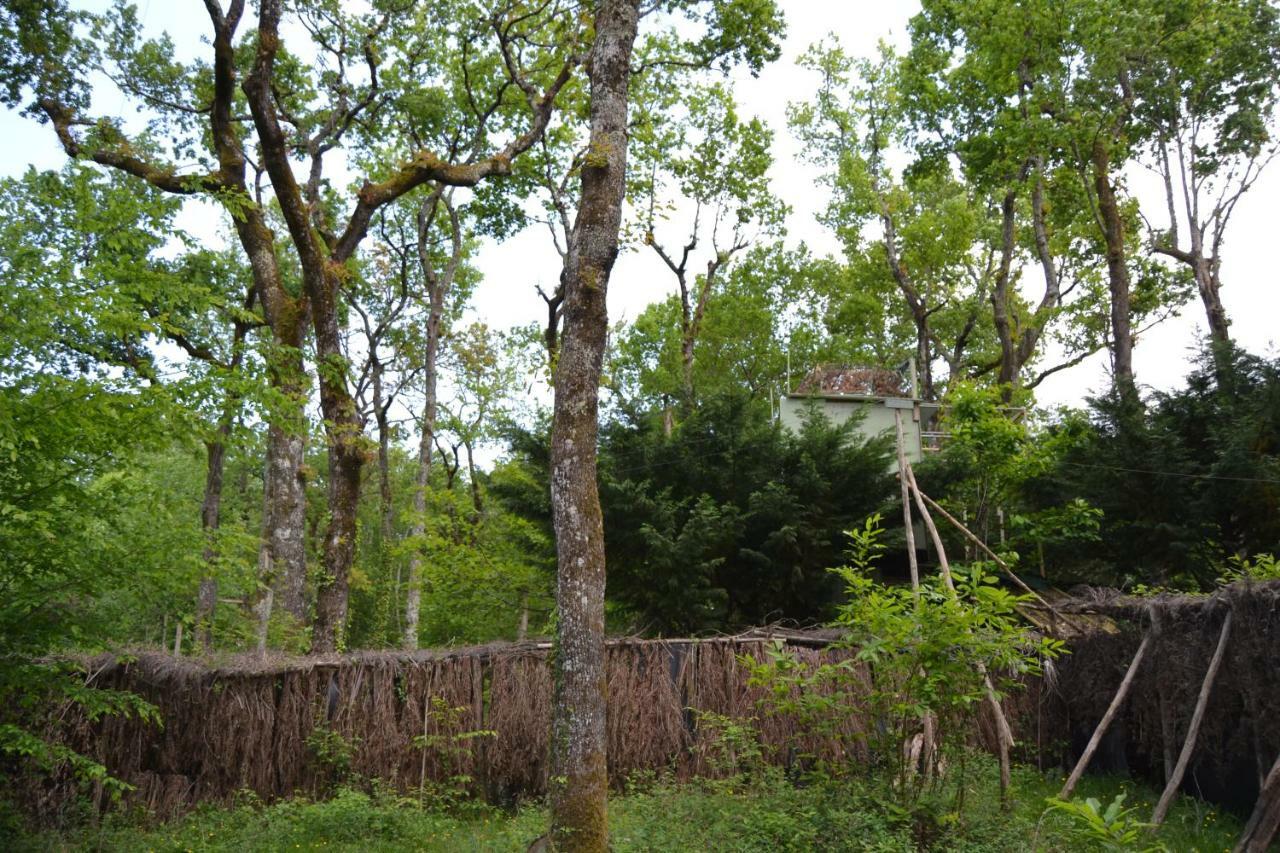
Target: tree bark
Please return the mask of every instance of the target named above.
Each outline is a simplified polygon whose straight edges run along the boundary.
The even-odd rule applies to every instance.
[[[317,588],[315,619],[311,646],[315,653],[330,653],[342,646],[348,600],[348,575],[354,552],[361,469],[365,460],[362,425],[347,380],[337,299],[344,268],[330,253],[315,230],[310,211],[294,174],[288,146],[276,113],[272,83],[275,56],[280,46],[278,30],[281,12],[280,0],[264,0],[259,13],[258,46],[251,71],[243,85],[259,137],[262,158],[300,263],[303,288],[309,300],[315,341],[321,412],[324,416],[328,449],[327,499],[329,522],[324,539],[321,576]]]
[[[293,297],[282,286],[271,232],[259,201],[249,193],[241,132],[233,116],[236,72],[234,37],[245,8],[244,0],[231,0],[225,12],[219,3],[208,0],[205,5],[213,28],[213,96],[209,112],[210,143],[219,165],[216,171],[201,175],[183,175],[171,164],[158,164],[138,156],[137,149],[126,140],[114,143],[97,140],[91,144],[75,137],[74,128],[93,123],[77,115],[74,110],[50,97],[39,100],[66,152],[134,176],[165,192],[181,195],[205,194],[221,203],[231,214],[237,235],[249,261],[254,287],[273,337],[273,352],[269,359],[268,381],[279,403],[268,419],[270,427],[265,476],[264,535],[259,557],[259,590],[246,601],[262,620],[269,618],[276,576],[288,609],[300,618],[305,613],[301,591],[305,579],[304,514],[302,474],[305,396],[308,387],[301,352],[307,307],[305,300]],[[260,631],[265,641],[265,620]]]
[[[1001,350],[1000,366],[997,380],[1002,390],[1003,399],[1007,402],[1011,401],[1013,387],[1017,384],[1021,366],[1018,359],[1018,349],[1015,339],[1015,330],[1010,318],[1008,298],[1015,241],[1016,203],[1016,193],[1012,189],[1007,191],[1002,202],[1002,234],[1001,257],[995,284],[991,296],[994,324]]]
[[[241,405],[241,394],[232,390],[227,395],[214,435],[206,442],[206,480],[201,506],[201,522],[205,540],[203,558],[206,570],[199,583],[194,627],[199,648],[206,653],[211,652],[213,645],[213,625],[217,602],[217,562],[219,555],[217,533],[220,527],[226,450]],[[234,323],[231,359],[226,366],[232,375],[238,371],[243,361],[243,342],[250,326],[249,322],[237,319]],[[257,294],[251,286],[245,302],[246,309],[251,306]]]
[[[231,220],[248,259],[256,292],[273,339],[268,359],[268,379],[277,403],[268,418],[268,435],[264,474],[263,536],[259,552],[259,590],[246,599],[258,618],[259,650],[264,650],[274,598],[279,596],[282,608],[301,624],[307,615],[304,594],[306,577],[304,460],[306,428],[305,407],[308,385],[303,359],[307,305],[305,298],[293,297],[283,285],[275,249],[274,238],[261,205],[249,195],[241,136],[232,115],[237,71],[233,38],[244,9],[243,0],[234,0],[224,16],[217,4],[206,4],[214,29],[214,97],[211,115],[211,136],[218,159],[220,178],[236,203]]]
[[[231,422],[224,417],[214,437],[206,443],[206,479],[201,508],[201,523],[205,538],[203,557],[207,569],[198,586],[195,626],[199,647],[206,652],[211,651],[213,642],[212,627],[216,608],[218,583],[215,570],[218,553],[216,537],[219,528],[225,463],[226,443],[231,431]]]
[[[608,327],[606,296],[609,277],[618,253],[625,181],[630,63],[638,26],[639,0],[602,0],[595,19],[595,38],[588,64],[590,84],[590,145],[581,173],[581,196],[571,249],[566,259],[563,334],[555,373],[554,414],[551,448],[551,494],[558,563],[557,590],[558,614],[550,758],[551,839],[557,850],[603,852],[608,848],[604,641],[605,552],[597,480],[598,395]]]
[[[1110,153],[1100,136],[1093,144],[1091,154],[1095,189],[1105,244],[1111,307],[1111,326],[1113,373],[1115,387],[1121,398],[1127,401],[1137,401],[1137,393],[1132,364],[1131,291],[1125,243],[1124,223],[1111,176]]]
[[[429,487],[438,410],[438,365],[443,329],[444,305],[463,254],[461,225],[457,212],[438,190],[419,208],[417,241],[418,259],[428,291],[427,337],[424,358],[424,402],[413,499],[414,518],[410,535],[420,539],[426,532],[426,494]],[[402,642],[404,649],[417,649],[420,623],[423,559],[419,548],[414,548],[410,559],[405,611],[405,626]],[[442,274],[437,274],[428,250],[431,225],[439,203],[444,203],[449,215],[452,253]]]
[[[383,388],[383,374],[384,368],[381,362],[374,362],[372,376],[374,413],[378,435],[377,463],[378,467],[379,483],[380,552],[383,560],[387,560],[394,528],[393,496],[390,473],[390,439],[391,427],[388,417],[389,404],[384,401]]]

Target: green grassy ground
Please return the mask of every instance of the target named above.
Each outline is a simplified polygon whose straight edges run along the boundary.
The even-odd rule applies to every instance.
[[[1185,798],[1176,804],[1165,826],[1157,832],[1138,830],[1138,841],[1102,842],[1080,819],[1045,807],[1062,780],[1024,768],[1015,772],[1015,805],[1009,813],[1001,811],[990,771],[966,787],[964,808],[957,816],[953,800],[923,800],[910,811],[887,802],[862,783],[845,781],[796,786],[776,776],[751,783],[706,782],[678,785],[658,780],[635,785],[609,803],[612,844],[614,851],[908,851],[923,849],[957,851],[1043,851],[1114,850],[1229,851],[1240,829],[1239,821],[1199,802]],[[177,822],[149,826],[137,816],[115,816],[95,827],[19,838],[17,850],[182,851],[288,851],[292,850],[387,851],[521,851],[545,830],[545,811],[531,806],[512,813],[476,806],[444,811],[391,795],[345,789],[323,802],[293,800],[263,807],[252,803],[233,808],[205,808]],[[1149,816],[1156,793],[1126,780],[1087,777],[1080,786],[1079,799],[1095,797],[1104,807],[1122,792],[1137,821]],[[1111,827],[1119,835],[1124,824]]]

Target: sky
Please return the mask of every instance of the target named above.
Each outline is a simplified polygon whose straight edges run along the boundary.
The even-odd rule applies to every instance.
[[[814,91],[817,79],[794,64],[808,46],[833,33],[851,55],[872,56],[880,39],[900,47],[906,44],[908,20],[919,6],[902,0],[826,2],[822,0],[781,0],[789,25],[782,58],[754,78],[745,73],[735,76],[735,91],[742,112],[764,119],[775,131],[774,191],[793,209],[787,223],[789,243],[805,242],[818,254],[837,254],[840,244],[814,218],[827,201],[818,170],[805,161],[797,142],[786,132],[787,101],[808,98]],[[1238,206],[1224,250],[1222,297],[1238,342],[1254,353],[1273,353],[1280,302],[1273,248],[1280,205],[1280,166],[1273,166]],[[485,278],[475,293],[471,315],[497,329],[545,321],[545,307],[535,288],[538,284],[550,292],[558,278],[561,263],[544,228],[534,228],[499,244],[487,241],[476,261]],[[1189,302],[1180,315],[1141,335],[1135,350],[1135,371],[1140,385],[1161,391],[1175,388],[1186,374],[1193,342],[1205,327],[1199,299]],[[674,291],[675,282],[652,251],[628,251],[619,260],[609,289],[610,322],[634,318],[644,307]],[[0,133],[6,156],[0,159],[0,174],[18,175],[28,167],[58,168],[65,159],[49,128],[13,112],[0,111]],[[139,0],[138,10],[148,32],[168,31],[181,50],[203,51],[207,18],[198,0]],[[1108,385],[1106,355],[1102,352],[1077,367],[1052,376],[1036,392],[1041,405],[1074,405]],[[219,234],[218,215],[207,206],[192,206],[178,224],[192,234],[212,240]],[[1159,184],[1138,166],[1125,174],[1131,189],[1150,210],[1162,210]],[[94,109],[115,114],[119,106],[108,97]],[[85,1],[85,8],[103,8],[107,3]]]

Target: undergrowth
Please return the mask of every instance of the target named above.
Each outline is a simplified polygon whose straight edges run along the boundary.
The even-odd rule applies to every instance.
[[[908,810],[857,780],[796,783],[772,769],[725,779],[680,783],[650,775],[636,780],[610,801],[611,848],[615,851],[846,851],[1067,851],[1121,849],[1192,851],[1229,851],[1240,828],[1238,821],[1192,799],[1180,799],[1159,832],[1142,831],[1133,848],[1118,847],[1101,833],[1093,834],[1074,809],[1050,808],[1046,803],[1062,783],[1056,774],[1045,776],[1030,767],[1015,769],[1012,811],[1002,812],[993,773],[975,774],[963,814],[953,814],[949,799],[935,802],[924,796]],[[106,817],[100,825],[71,832],[23,837],[7,849],[42,851],[80,850],[231,851],[341,850],[358,851],[522,851],[546,829],[546,812],[531,805],[509,813],[478,804],[424,805],[375,785],[371,789],[342,788],[326,801],[295,799],[265,806],[252,797],[231,808],[205,807],[174,823],[154,823],[137,814]],[[1122,794],[1124,808],[1140,818],[1149,815],[1156,793],[1126,780],[1092,776],[1081,782],[1077,804],[1093,798],[1104,808]]]

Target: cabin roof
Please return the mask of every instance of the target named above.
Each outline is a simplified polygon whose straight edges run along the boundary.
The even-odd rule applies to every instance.
[[[820,366],[812,370],[796,387],[793,393],[797,395],[848,395],[901,398],[910,397],[910,390],[904,387],[904,377],[896,371],[884,368],[841,366]]]

